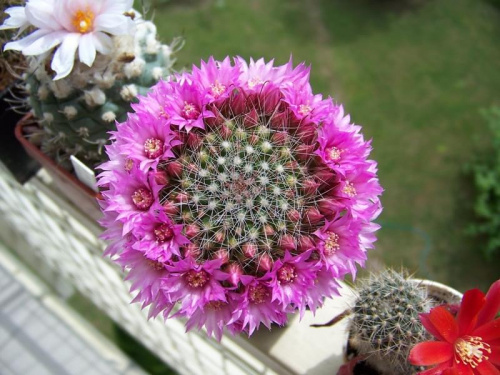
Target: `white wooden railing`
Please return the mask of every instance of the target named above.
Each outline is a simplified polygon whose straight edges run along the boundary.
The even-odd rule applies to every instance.
[[[158,356],[181,374],[199,375],[278,374],[334,374],[341,363],[344,344],[346,340],[345,323],[329,328],[311,328],[309,324],[325,322],[344,310],[351,296],[347,288],[343,290],[344,297],[331,300],[314,316],[309,311],[300,323],[297,316],[291,317],[287,327],[260,331],[249,339],[242,335],[234,337],[226,334],[220,343],[207,337],[203,332],[185,333],[183,321],[172,319],[165,322],[161,319],[147,321],[147,313],[136,304],[130,305],[129,284],[123,281],[121,270],[101,255],[105,245],[98,237],[101,231],[97,223],[82,213],[59,194],[44,170],[23,186],[17,183],[0,162],[0,240],[20,253],[21,257],[42,269],[47,268],[69,282],[121,326]],[[29,253],[21,251],[29,247]]]

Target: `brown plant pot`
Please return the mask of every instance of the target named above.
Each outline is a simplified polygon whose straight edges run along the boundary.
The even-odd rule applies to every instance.
[[[462,294],[449,286],[430,280],[412,279],[413,282],[419,285],[426,286],[429,298],[438,304],[460,304],[462,296]],[[373,367],[365,361],[361,360],[352,368],[352,375],[385,375],[383,373]],[[359,355],[358,349],[356,346],[355,342],[350,339],[350,335],[349,333],[345,356],[346,362]]]
[[[15,130],[16,137],[29,155],[43,166],[52,178],[56,187],[60,192],[64,196],[80,210],[91,218],[95,220],[102,218],[102,214],[99,207],[97,199],[102,199],[101,194],[94,191],[77,179],[75,175],[58,165],[48,156],[42,152],[38,146],[32,143],[27,139],[26,134],[23,130],[25,126],[33,124],[33,114],[26,114],[17,124]]]

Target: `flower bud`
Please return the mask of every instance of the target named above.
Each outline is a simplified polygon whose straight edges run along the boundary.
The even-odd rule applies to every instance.
[[[332,198],[322,198],[318,203],[318,208],[321,213],[326,216],[328,216],[335,215],[337,212],[342,210],[343,206],[343,205],[340,200]]]
[[[187,140],[187,144],[190,148],[194,149],[198,148],[201,144],[202,143],[202,139],[200,135],[196,133],[191,131],[188,135]]]
[[[335,172],[327,168],[319,168],[314,171],[314,175],[317,181],[319,181],[321,185],[328,185],[328,186],[333,182],[335,181],[336,176]]]
[[[259,140],[259,136],[256,134],[252,134],[248,139],[249,144],[253,145],[257,144],[257,143]]]
[[[280,248],[284,250],[292,250],[296,249],[297,243],[296,245],[296,241],[293,236],[289,234],[286,234],[282,236],[279,243]]]
[[[184,257],[188,258],[186,257],[198,258],[201,254],[200,248],[196,245],[192,243],[188,243],[184,248]]]
[[[229,259],[229,254],[227,250],[225,249],[218,249],[213,255],[213,259],[218,259],[222,260],[222,264],[228,263]]]
[[[222,231],[217,231],[214,236],[215,241],[218,243],[222,243],[225,239],[225,233]]]
[[[294,209],[287,211],[287,218],[291,221],[295,223],[301,220],[301,216],[298,210]]]
[[[246,98],[244,92],[241,90],[233,90],[229,99],[230,102],[229,106],[232,112],[227,115],[233,116],[242,114],[246,112],[247,107],[246,102]]]
[[[278,88],[274,88],[270,90],[266,90],[266,88],[264,88],[264,90],[268,91],[264,93],[264,100],[260,102],[260,103],[262,110],[266,116],[269,116],[273,114],[276,110],[281,101],[282,97],[280,90]]]
[[[287,141],[289,137],[287,132],[281,131],[274,133],[271,138],[271,141],[275,144],[279,145],[280,146],[284,145]]]
[[[179,178],[182,176],[182,172],[183,168],[181,163],[178,161],[172,161],[167,164],[166,169],[168,174],[173,177]]]
[[[154,173],[154,179],[157,184],[160,185],[164,186],[169,184],[169,178],[165,170],[156,170]]]
[[[271,225],[268,224],[263,227],[263,231],[266,236],[273,236],[275,234],[275,230],[274,229]]]
[[[296,135],[301,141],[307,144],[311,144],[315,142],[317,138],[317,134],[315,125],[311,123],[306,123],[308,124],[301,124],[297,130]]]
[[[263,254],[259,256],[257,260],[257,266],[258,270],[263,271],[270,271],[273,265],[273,261],[271,257],[267,254]]]
[[[319,211],[316,207],[311,207],[306,210],[303,220],[304,223],[308,223],[312,225],[318,224],[324,217]]]
[[[308,178],[303,181],[302,191],[303,190],[305,194],[309,195],[313,195],[316,194],[320,185],[318,182],[311,178]]]
[[[250,128],[256,126],[258,123],[259,117],[257,112],[255,108],[253,108],[250,112],[245,115],[244,118],[243,123],[246,128]]]
[[[195,237],[199,234],[200,230],[200,228],[198,225],[194,224],[189,224],[185,226],[185,235],[190,239],[194,238]]]
[[[282,129],[287,131],[289,115],[287,111],[283,111],[285,112],[280,112],[273,115],[270,120],[270,127],[273,129],[281,130]]]
[[[185,193],[180,192],[175,195],[175,201],[179,203],[187,203],[189,199],[189,195]]]
[[[311,145],[303,143],[298,145],[295,149],[295,155],[297,159],[301,161],[306,161],[308,160],[312,157],[315,147],[317,147],[313,144]]]
[[[179,210],[177,206],[173,201],[170,200],[166,200],[162,205],[165,213],[172,216],[178,214]]]
[[[248,243],[245,243],[242,248],[244,256],[248,258],[252,258],[256,255],[257,251],[257,247],[255,244],[246,242]]]
[[[223,139],[227,139],[231,136],[232,132],[232,131],[229,127],[224,124],[219,128],[219,132],[221,136]]]
[[[236,263],[230,263],[226,268],[226,272],[230,275],[229,280],[234,286],[237,286],[243,273],[243,271],[240,265]]]
[[[300,252],[304,252],[311,249],[315,248],[315,244],[313,240],[310,236],[304,235],[300,235],[298,239],[298,245],[297,247]]]

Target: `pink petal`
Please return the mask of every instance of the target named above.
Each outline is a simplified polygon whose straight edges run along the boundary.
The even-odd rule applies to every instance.
[[[478,313],[480,312],[485,303],[485,297],[483,293],[478,289],[467,290],[464,295],[460,307],[458,314],[457,319],[459,330],[459,335],[463,335],[470,332],[475,326],[476,321]]]
[[[494,283],[493,283],[486,295],[486,302],[482,310],[479,314],[477,322],[477,326],[479,326],[494,319],[498,313],[500,309],[500,280],[498,280]]]
[[[408,359],[413,365],[422,365],[424,366],[433,365],[451,360],[453,356],[453,347],[449,343],[441,341],[427,341],[418,344],[411,349]]]

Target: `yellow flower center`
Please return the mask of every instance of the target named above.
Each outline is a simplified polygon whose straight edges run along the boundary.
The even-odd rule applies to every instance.
[[[474,368],[480,363],[484,360],[488,360],[489,356],[485,355],[491,353],[491,349],[489,344],[483,342],[481,337],[473,336],[463,336],[455,341],[454,347],[455,351],[455,359],[456,363],[462,362],[463,364],[468,365]]]
[[[325,242],[325,250],[324,252],[326,256],[329,256],[335,254],[340,248],[338,241],[339,243],[339,237],[336,233],[332,232],[327,232],[327,238]]]
[[[352,197],[356,196],[357,193],[355,188],[354,185],[350,182],[346,182],[346,183],[343,189],[343,193],[350,197]]]
[[[339,160],[343,151],[335,147],[333,147],[328,150],[327,154],[330,160],[335,161]]]
[[[73,18],[72,23],[75,27],[76,31],[77,31],[83,34],[88,32],[92,30],[93,22],[95,17],[94,13],[89,9],[91,8],[87,8],[85,11],[79,10],[74,14]]]
[[[216,80],[214,84],[211,85],[211,89],[212,95],[216,98],[217,98],[225,92],[226,88],[226,87],[217,80]]]
[[[308,115],[311,111],[312,109],[308,102],[307,104],[304,104],[300,105],[299,110],[298,112],[302,115],[304,116]]]

